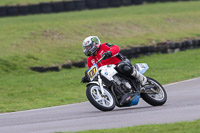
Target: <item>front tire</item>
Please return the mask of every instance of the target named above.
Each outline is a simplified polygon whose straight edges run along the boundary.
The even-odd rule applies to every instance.
[[[104,88],[105,95],[103,96],[101,92],[100,86],[99,86],[96,84],[90,84],[92,85],[88,85],[86,92],[86,95],[91,104],[97,108],[98,109],[102,111],[110,111],[114,109],[115,108],[115,104],[116,104],[115,100],[112,94],[113,93],[111,93],[106,89]]]
[[[158,93],[150,94],[146,93],[142,93],[141,96],[142,97],[144,101],[153,106],[160,106],[164,104],[167,100],[167,94],[164,88],[159,82],[154,79],[147,77],[148,79],[148,83],[149,81],[150,85],[152,85],[155,87],[151,88],[151,90],[156,92]]]

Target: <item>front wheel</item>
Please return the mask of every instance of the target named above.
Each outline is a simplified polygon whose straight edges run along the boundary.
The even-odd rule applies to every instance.
[[[115,104],[116,104],[115,100],[113,96],[108,90],[104,88],[104,90],[105,94],[103,95],[99,86],[95,84],[92,84],[88,86],[86,92],[87,97],[91,104],[97,108],[98,109],[102,111],[110,111],[114,109],[115,108]]]
[[[154,79],[148,77],[148,83],[150,83],[146,86],[145,87],[145,93],[142,93],[141,96],[145,102],[146,101],[149,104],[153,106],[160,106],[164,104],[167,100],[167,94],[163,86],[158,82]]]

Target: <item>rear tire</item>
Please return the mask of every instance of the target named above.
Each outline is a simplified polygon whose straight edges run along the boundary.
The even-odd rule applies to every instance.
[[[141,96],[142,97],[144,101],[153,106],[160,106],[164,104],[167,100],[167,94],[165,90],[161,84],[154,79],[147,77],[149,82],[153,83],[156,87],[159,87],[156,89],[160,89],[158,90],[153,89],[156,91],[159,91],[159,94],[152,94],[142,93]]]
[[[98,109],[102,111],[110,111],[114,109],[116,104],[115,100],[111,92],[104,88],[105,94],[105,96],[102,96],[102,94],[100,88],[97,84],[90,84],[92,85],[88,85],[86,92],[86,95],[91,104],[97,108]]]

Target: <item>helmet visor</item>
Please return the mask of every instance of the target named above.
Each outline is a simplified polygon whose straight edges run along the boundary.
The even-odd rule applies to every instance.
[[[92,54],[91,50],[92,48],[92,44],[88,44],[90,45],[83,46],[83,51],[87,56],[91,56]]]

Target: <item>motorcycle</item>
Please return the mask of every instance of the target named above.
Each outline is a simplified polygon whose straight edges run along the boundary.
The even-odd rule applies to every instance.
[[[95,63],[89,70],[88,68],[87,74],[91,81],[87,84],[86,95],[89,101],[93,106],[102,111],[109,111],[114,110],[115,106],[122,107],[133,106],[138,104],[140,98],[142,98],[144,101],[153,106],[160,106],[164,104],[167,100],[167,94],[165,90],[161,84],[153,78],[147,77],[147,83],[143,87],[134,77],[130,76],[127,76],[120,73],[116,70],[116,65],[110,64],[112,65],[106,65],[99,68],[98,67],[98,62],[99,64],[105,58],[103,57]],[[136,69],[142,74],[144,74],[149,68],[147,64],[145,63],[138,63],[134,65],[134,69]],[[128,104],[122,105],[121,106],[120,101],[123,95],[128,94],[128,93],[133,95],[133,96]]]

